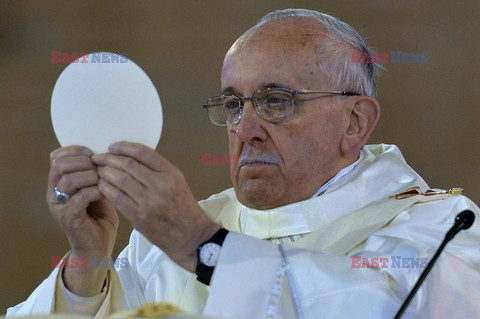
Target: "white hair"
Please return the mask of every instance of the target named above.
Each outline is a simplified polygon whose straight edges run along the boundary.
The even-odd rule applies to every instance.
[[[271,12],[259,20],[255,27],[259,26],[272,20],[283,19],[289,17],[312,17],[317,19],[324,26],[328,40],[324,41],[320,44],[319,54],[322,61],[321,68],[323,73],[328,76],[336,90],[354,92],[373,97],[377,97],[376,79],[383,68],[381,62],[369,63],[354,63],[352,59],[352,51],[360,51],[362,55],[367,53],[370,58],[372,55],[372,51],[363,38],[355,29],[348,24],[330,15],[313,10],[305,9],[282,9]]]

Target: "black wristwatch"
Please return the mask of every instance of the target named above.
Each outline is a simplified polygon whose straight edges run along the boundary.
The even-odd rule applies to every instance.
[[[197,250],[197,255],[198,259],[196,268],[197,280],[209,286],[211,279],[215,266],[217,265],[220,254],[221,247],[229,231],[223,228],[221,228],[208,240],[200,245]]]

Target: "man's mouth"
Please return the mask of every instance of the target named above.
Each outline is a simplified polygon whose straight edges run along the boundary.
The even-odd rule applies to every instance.
[[[278,165],[278,156],[266,155],[253,155],[249,154],[246,156],[242,156],[241,159],[240,163],[240,167],[247,166],[261,166],[274,165]]]

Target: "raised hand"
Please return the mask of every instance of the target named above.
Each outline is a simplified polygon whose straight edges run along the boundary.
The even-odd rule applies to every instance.
[[[70,146],[54,150],[50,156],[50,171],[46,197],[51,213],[57,221],[66,235],[71,247],[71,258],[90,258],[94,256],[111,257],[119,221],[118,216],[114,208],[102,195],[98,187],[98,178],[96,167],[91,158],[92,152],[87,148],[79,146]],[[87,296],[99,293],[103,285],[108,269],[98,268],[66,268],[64,274],[64,282],[70,290],[78,295]],[[68,200],[64,203],[58,202],[54,195],[54,188],[68,196]]]
[[[193,272],[196,264],[196,249],[200,243],[210,238],[220,227],[209,220],[194,198],[192,193],[181,171],[167,160],[152,149],[140,144],[125,142],[119,142],[110,146],[109,153],[96,155],[92,158],[95,164],[99,166],[98,171],[100,178],[98,185],[101,192],[114,206],[123,215],[148,239],[163,250],[173,260],[182,267]]]

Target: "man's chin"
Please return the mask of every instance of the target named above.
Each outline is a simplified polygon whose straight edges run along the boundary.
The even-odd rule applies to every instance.
[[[270,181],[263,179],[260,178],[256,179],[250,179],[242,183],[235,188],[235,190],[238,200],[244,205],[256,209],[267,209],[272,208],[278,206],[277,202],[278,203],[284,192],[282,188],[277,184],[273,183]]]

